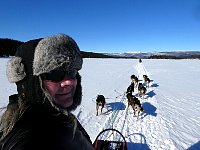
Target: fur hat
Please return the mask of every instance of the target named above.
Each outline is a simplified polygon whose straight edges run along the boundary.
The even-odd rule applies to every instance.
[[[19,47],[15,55],[12,59],[8,61],[7,68],[7,74],[8,80],[12,83],[17,83],[17,90],[19,95],[23,95],[28,101],[37,102],[41,102],[41,96],[44,95],[39,78],[39,75],[49,72],[56,69],[61,69],[66,71],[77,70],[81,70],[83,61],[81,57],[80,49],[76,43],[72,38],[68,36],[63,34],[57,35],[41,39],[37,39],[26,42]],[[81,83],[81,78],[79,74],[77,74],[77,78],[78,84],[77,90],[75,94],[77,99],[75,103],[76,106],[71,106],[73,107],[69,109],[75,109],[79,105],[81,101],[82,91],[80,81]]]
[[[38,39],[29,41],[21,45],[17,50],[15,57],[8,62],[7,68],[7,72],[8,80],[11,82],[17,82],[23,79],[26,75],[27,74],[32,74],[37,76],[44,73],[47,73],[55,69],[60,68],[67,71],[70,70],[80,70],[82,67],[83,60],[82,62],[81,54],[79,48],[73,39],[66,35],[63,34],[55,36],[49,37],[42,39]]]

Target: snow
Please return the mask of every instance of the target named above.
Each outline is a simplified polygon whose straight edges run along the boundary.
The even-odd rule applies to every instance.
[[[123,134],[127,142],[129,150],[137,149],[138,150],[186,150],[184,149],[195,150],[200,149],[200,91],[199,89],[200,81],[199,77],[200,73],[200,60],[160,60],[144,59],[139,64],[137,59],[84,59],[83,67],[80,73],[82,77],[83,97],[81,105],[73,112],[91,137],[93,142],[101,130],[114,127]],[[139,97],[145,112],[141,114],[138,119],[133,115],[133,110],[127,111],[127,101],[124,94],[131,81],[130,76],[133,74],[137,75],[142,83],[142,75],[144,74],[148,75],[151,80],[150,86],[147,90],[147,93],[143,99]],[[8,101],[8,96],[11,94],[16,93],[16,85],[8,82],[6,75],[6,65],[9,58],[0,58],[0,92],[0,106],[5,107]],[[96,106],[95,101],[98,94],[103,94],[106,98],[106,105],[108,109],[104,108],[103,113],[96,117]],[[133,93],[137,96],[137,90]],[[4,111],[0,111],[1,115]]]

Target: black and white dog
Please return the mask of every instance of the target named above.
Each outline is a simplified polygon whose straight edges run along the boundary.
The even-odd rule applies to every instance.
[[[101,114],[104,107],[106,102],[105,101],[105,97],[102,95],[98,95],[96,101],[96,116],[98,116],[98,110],[101,105]]]
[[[148,86],[149,88],[150,81],[149,77],[147,75],[143,75],[144,82],[147,88]]]
[[[128,93],[132,94],[134,91],[134,82],[132,82],[128,87],[126,92],[128,95]]]
[[[138,77],[134,76],[136,75],[131,75],[131,79],[133,84],[134,82],[134,87],[137,88],[138,87],[138,83],[139,81]]]

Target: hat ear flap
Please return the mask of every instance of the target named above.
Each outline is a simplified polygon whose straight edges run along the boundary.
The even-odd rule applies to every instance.
[[[7,66],[7,71],[6,69],[7,75],[9,82],[14,83],[19,81],[23,79],[24,79],[25,75],[26,77],[25,67],[24,69],[24,64],[22,62],[22,58],[20,57],[15,57],[8,61]]]

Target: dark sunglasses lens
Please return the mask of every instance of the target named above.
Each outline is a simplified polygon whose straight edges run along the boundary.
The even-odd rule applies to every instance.
[[[49,80],[53,82],[58,82],[62,80],[63,78],[64,80],[65,72],[59,71],[51,71],[53,72],[43,74],[42,77],[43,80]]]
[[[67,76],[68,76],[72,79],[74,79],[76,77],[77,71],[78,70],[73,70],[68,72],[67,71]]]
[[[76,77],[77,71],[75,70],[73,71],[66,72],[64,71],[51,71],[50,73],[46,73],[42,75],[42,79],[45,80],[49,80],[53,82],[58,82],[63,80],[66,74],[69,78],[74,79]]]

